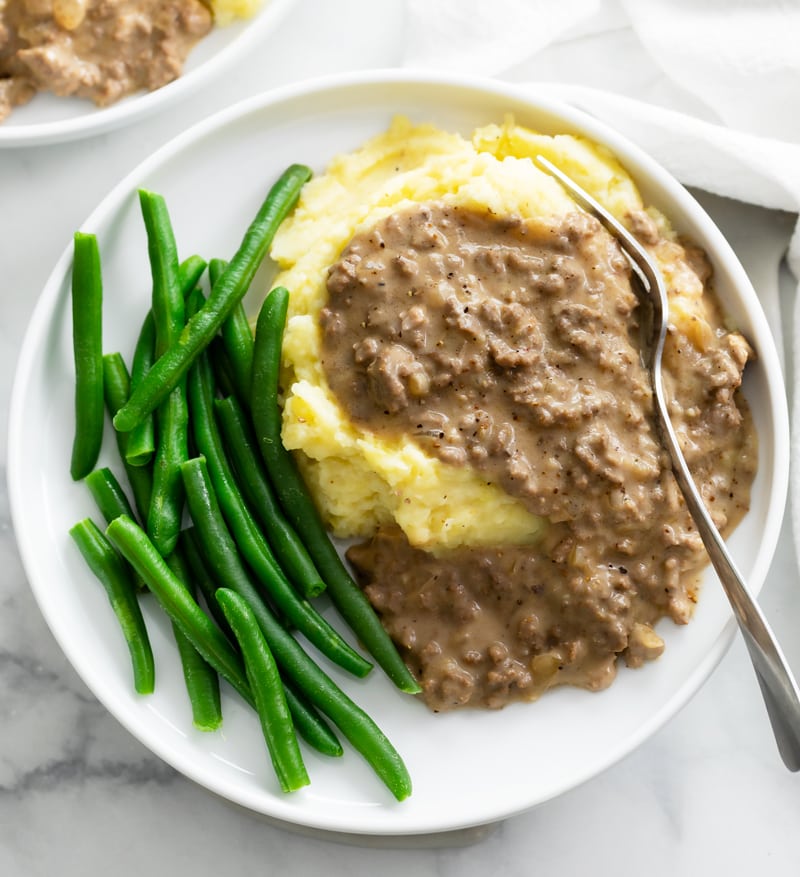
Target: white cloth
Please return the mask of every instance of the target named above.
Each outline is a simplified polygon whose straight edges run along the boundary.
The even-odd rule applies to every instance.
[[[406,65],[493,76],[519,82],[531,81],[612,125],[637,143],[686,185],[761,206],[800,213],[800,0],[469,0],[409,0]],[[800,554],[800,404],[795,403],[792,418],[791,499],[795,545]],[[794,386],[800,388],[800,294],[796,295],[791,333]],[[800,282],[800,227],[798,223],[787,258],[793,274]]]

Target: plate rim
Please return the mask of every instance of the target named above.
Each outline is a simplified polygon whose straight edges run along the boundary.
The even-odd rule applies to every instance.
[[[531,93],[523,86],[482,78],[426,71],[387,69],[323,76],[272,89],[240,101],[195,124],[159,148],[113,186],[79,227],[88,230],[102,222],[105,215],[116,212],[136,181],[159,167],[198,139],[252,113],[317,92],[385,83],[408,84],[432,83],[522,101],[538,111],[551,112],[571,122],[618,153],[633,155],[659,185],[667,179],[670,190],[677,186],[685,207],[705,218],[717,253],[725,253],[726,267],[735,274],[734,283],[752,291],[755,307],[749,315],[760,326],[759,335],[770,340],[762,352],[768,368],[777,367],[777,387],[784,387],[776,347],[762,308],[746,274],[731,246],[695,198],[658,163],[626,137],[582,110],[556,98]],[[341,825],[335,819],[305,818],[299,810],[287,815],[228,794],[221,783],[212,783],[191,763],[176,757],[163,746],[144,744],[156,755],[205,788],[257,812],[297,825],[349,834],[390,835],[434,834],[484,824],[506,818],[538,806],[602,773],[638,747],[669,720],[692,698],[724,656],[737,631],[732,616],[720,631],[702,663],[698,663],[673,696],[617,748],[612,749],[583,776],[571,778],[542,798],[505,810],[501,808],[485,819],[444,821],[434,827],[404,823],[395,830],[388,826],[355,828]],[[64,642],[30,570],[35,569],[34,548],[23,536],[21,471],[12,464],[22,452],[20,436],[26,387],[32,378],[36,350],[30,342],[46,328],[72,254],[68,242],[42,289],[24,334],[12,387],[8,435],[8,476],[11,516],[23,566],[31,589],[50,630],[74,668],[73,648]],[[756,592],[760,589],[776,547],[788,489],[789,418],[784,392],[773,399],[775,460],[772,491],[766,517],[767,523],[758,556],[762,560],[755,575]],[[101,696],[81,672],[81,678],[107,710],[136,738],[141,740],[104,689]]]

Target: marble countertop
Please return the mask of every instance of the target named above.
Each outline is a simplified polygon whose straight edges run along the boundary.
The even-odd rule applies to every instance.
[[[0,334],[0,566],[0,790],[0,874],[17,877],[193,873],[197,877],[225,872],[297,875],[367,873],[379,868],[383,875],[525,875],[535,872],[615,874],[636,868],[651,876],[717,874],[797,875],[800,858],[800,777],[788,773],[779,760],[745,649],[738,637],[710,680],[674,719],[631,755],[600,776],[553,801],[478,833],[388,843],[351,837],[350,841],[292,832],[227,803],[186,780],[145,750],[91,695],[64,658],[38,611],[19,560],[10,519],[6,481],[8,407],[16,358],[28,318],[51,269],[76,228],[122,175],[190,124],[240,98],[289,81],[332,72],[400,64],[404,14],[399,1],[377,5],[357,0],[328,4],[304,0],[285,18],[268,51],[252,53],[232,74],[176,108],[128,128],[80,142],[0,152],[0,264],[3,278]],[[775,328],[788,305],[791,283],[777,269],[795,218],[697,193],[732,242],[763,299]],[[763,608],[782,640],[790,663],[800,671],[800,590],[794,552],[787,521],[762,597]],[[358,28],[342,28],[341,21],[359,21]]]

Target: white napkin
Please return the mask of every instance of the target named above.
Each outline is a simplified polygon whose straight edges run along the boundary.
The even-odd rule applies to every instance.
[[[406,65],[493,76],[519,82],[529,82],[605,121],[637,143],[686,185],[761,206],[800,213],[800,0],[408,0]],[[792,417],[791,486],[795,546],[800,554],[800,404],[795,403]],[[794,387],[800,387],[800,294],[796,295],[792,334]],[[800,282],[800,227],[798,223],[787,258],[793,274]]]

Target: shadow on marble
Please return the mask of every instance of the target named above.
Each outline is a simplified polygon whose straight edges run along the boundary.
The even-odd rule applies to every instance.
[[[503,823],[497,822],[462,829],[423,834],[393,835],[373,835],[331,831],[295,824],[253,811],[220,796],[214,795],[231,809],[247,815],[275,828],[303,837],[355,847],[375,849],[428,850],[461,848],[476,845],[493,835]]]

